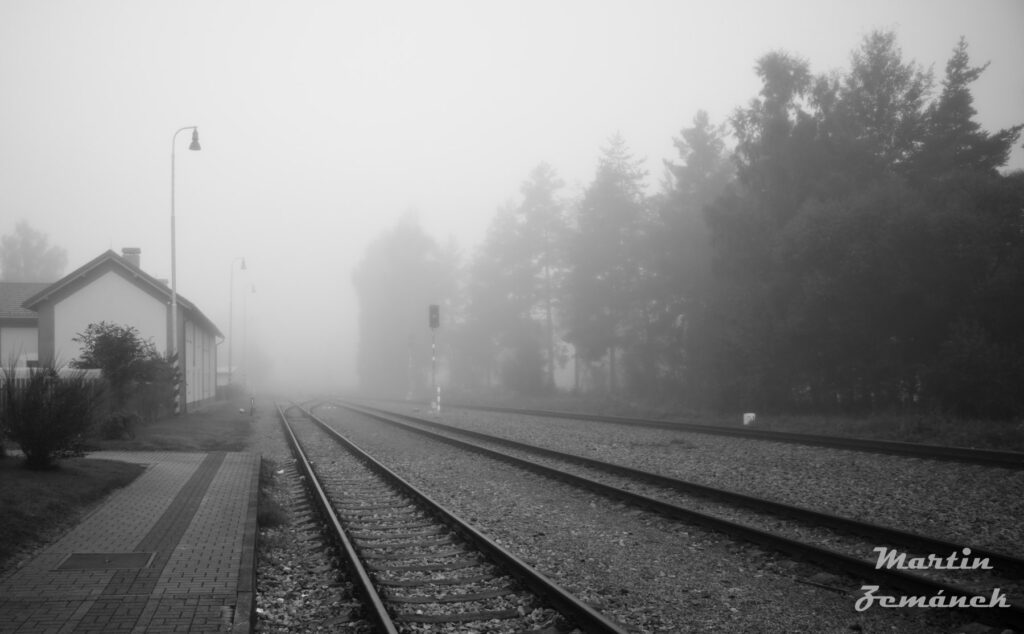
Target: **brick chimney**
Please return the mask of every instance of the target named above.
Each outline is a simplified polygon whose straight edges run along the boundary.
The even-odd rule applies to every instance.
[[[132,265],[137,268],[141,268],[140,264],[141,248],[122,248],[122,257]]]

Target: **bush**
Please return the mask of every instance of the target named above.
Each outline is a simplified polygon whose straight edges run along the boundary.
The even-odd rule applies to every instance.
[[[258,506],[258,513],[257,522],[260,527],[271,528],[288,524],[288,514],[284,507],[276,500],[272,491],[277,487],[275,473],[275,463],[267,458],[261,461],[260,467],[259,492],[260,498]]]
[[[129,387],[125,405],[125,409],[136,412],[141,421],[152,422],[171,413],[173,406],[173,367],[164,359],[156,355],[151,355],[134,363],[134,376]]]
[[[98,425],[98,435],[103,439],[110,440],[133,439],[135,435],[134,430],[140,419],[139,415],[132,412],[118,411],[107,415]]]
[[[151,341],[142,340],[134,327],[101,322],[91,324],[73,340],[82,344],[82,356],[71,362],[72,367],[83,369],[100,369],[109,386],[109,406],[112,417],[118,415],[123,411],[134,411],[144,420],[151,422],[159,418],[172,403],[173,391],[173,369],[166,359],[162,358]]]
[[[0,432],[19,445],[25,456],[25,466],[32,469],[53,468],[56,459],[66,452],[75,450],[81,439],[90,427],[100,392],[97,384],[86,378],[84,373],[75,373],[62,376],[52,366],[28,369],[27,376],[17,377],[13,369],[3,370],[3,394],[0,412]]]

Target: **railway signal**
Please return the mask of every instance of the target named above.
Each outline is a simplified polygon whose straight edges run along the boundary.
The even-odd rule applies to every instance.
[[[432,331],[432,376],[433,398],[430,409],[436,413],[440,413],[440,388],[437,384],[436,373],[436,332],[439,327],[440,317],[440,306],[436,304],[430,304],[428,309],[429,317],[429,325]]]

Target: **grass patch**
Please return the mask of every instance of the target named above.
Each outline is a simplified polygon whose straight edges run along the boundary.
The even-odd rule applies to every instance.
[[[184,415],[136,425],[133,430],[135,438],[114,440],[93,440],[88,443],[91,449],[134,451],[176,451],[199,452],[226,451],[245,451],[248,447],[252,423],[247,410],[243,413],[239,411],[236,402],[217,402]]]
[[[130,483],[143,469],[141,465],[87,458],[72,458],[58,461],[58,468],[50,471],[32,471],[22,468],[23,459],[16,453],[0,460],[0,572],[10,568],[24,555],[58,537],[78,522],[86,509],[109,492]],[[133,439],[112,440],[90,439],[86,441],[86,450],[213,452],[218,451],[247,451],[252,431],[248,408],[241,414],[235,402],[217,402],[185,415],[135,425]]]
[[[0,572],[15,564],[19,558],[58,536],[76,524],[91,505],[112,491],[133,481],[145,468],[140,465],[113,461],[84,458],[73,458],[60,461],[58,470],[32,471],[22,467],[22,459],[14,455],[0,460]]]
[[[264,458],[261,462],[259,482],[259,501],[257,517],[257,522],[260,527],[269,528],[285,525],[289,522],[288,511],[274,498],[274,490],[277,486],[276,473],[277,466],[272,460]]]

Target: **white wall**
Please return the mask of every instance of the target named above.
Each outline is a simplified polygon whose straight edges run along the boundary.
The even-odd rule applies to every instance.
[[[0,367],[7,368],[13,365],[24,366],[26,358],[30,360],[36,360],[38,352],[38,329],[34,327],[1,327],[0,332]]]
[[[216,346],[215,337],[198,326],[193,321],[186,319],[184,324],[185,336],[184,346],[185,360],[184,374],[186,379],[186,403],[192,403],[214,398],[216,393]]]
[[[76,292],[57,303],[54,308],[54,342],[57,364],[68,363],[81,355],[81,345],[71,340],[84,331],[90,323],[106,322],[135,328],[142,340],[152,341],[160,354],[165,354],[167,334],[166,326],[167,308],[163,302],[148,294],[115,272],[109,271]]]

